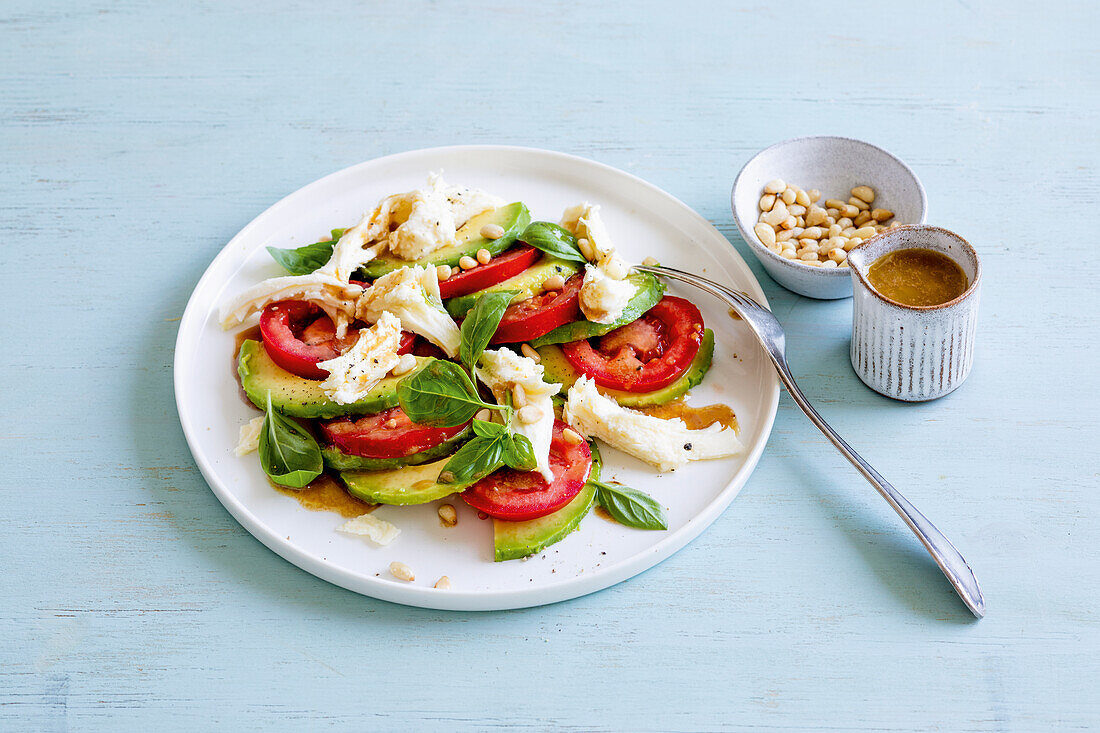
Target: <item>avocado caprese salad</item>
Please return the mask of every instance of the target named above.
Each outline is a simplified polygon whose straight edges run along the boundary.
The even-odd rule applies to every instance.
[[[265,413],[242,428],[238,456],[258,449],[262,469],[274,484],[299,490],[326,472],[336,477],[349,494],[370,504],[414,505],[456,496],[494,520],[496,560],[523,558],[567,536],[596,503],[621,524],[642,529],[667,529],[663,508],[647,494],[600,478],[599,440],[665,472],[695,460],[731,456],[742,450],[734,428],[718,424],[692,429],[681,418],[661,419],[644,410],[679,399],[702,380],[711,363],[715,339],[690,301],[664,293],[664,285],[650,274],[632,270],[613,245],[597,207],[586,203],[567,208],[558,223],[534,221],[523,202],[507,203],[480,190],[449,185],[433,174],[426,189],[388,196],[351,228],[332,230],[331,239],[293,249],[267,248],[288,274],[263,281],[234,297],[221,311],[225,329],[258,324],[257,338],[244,338],[236,355],[241,385],[250,402]],[[350,523],[382,545],[400,530],[368,514]]]

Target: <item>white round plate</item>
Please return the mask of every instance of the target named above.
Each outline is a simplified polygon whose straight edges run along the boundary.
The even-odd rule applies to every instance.
[[[552,603],[600,590],[638,574],[678,551],[714,521],[744,485],[764,449],[776,412],[780,387],[774,371],[743,325],[733,320],[719,302],[681,285],[669,289],[696,302],[717,339],[713,365],[702,385],[692,391],[691,404],[726,403],[736,409],[746,453],[731,459],[694,462],[673,473],[658,475],[646,464],[604,447],[605,476],[647,492],[667,507],[668,531],[631,530],[590,513],[577,532],[526,561],[493,562],[492,521],[482,521],[458,499],[459,523],[452,529],[441,528],[436,512],[439,502],[413,507],[379,507],[375,515],[398,525],[402,534],[386,548],[334,530],[346,520],[334,513],[310,511],[269,486],[255,454],[234,457],[239,427],[258,413],[243,403],[231,364],[235,334],[220,329],[217,310],[224,299],[263,279],[283,274],[264,246],[293,247],[316,241],[331,228],[350,225],[385,195],[424,186],[428,172],[442,170],[449,182],[482,188],[509,201],[525,201],[535,219],[557,221],[565,207],[583,201],[598,203],[611,236],[628,260],[638,261],[651,254],[665,264],[698,273],[743,290],[764,303],[764,293],[741,257],[714,227],[678,199],[625,172],[578,157],[537,149],[489,146],[462,146],[406,152],[359,164],[323,178],[284,198],[252,221],[219,253],[198,283],[181,320],[174,362],[176,399],[182,426],[195,460],[217,497],[241,525],[276,553],[310,573],[345,588],[379,599],[420,607],[459,610],[500,610]],[[417,576],[413,582],[397,581],[386,570],[394,559],[408,564]],[[432,588],[443,574],[451,578],[452,590]]]

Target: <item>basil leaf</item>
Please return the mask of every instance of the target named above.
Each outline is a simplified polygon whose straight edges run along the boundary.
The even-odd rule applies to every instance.
[[[335,244],[335,240],[330,242],[319,242],[294,249],[281,249],[268,246],[268,251],[276,262],[293,275],[302,275],[309,274],[320,268],[331,259]]]
[[[478,436],[488,438],[497,438],[507,433],[507,428],[503,425],[492,422],[475,419],[473,422],[473,427],[474,433]]]
[[[617,521],[629,527],[654,530],[659,529],[667,529],[667,520],[662,507],[653,498],[642,492],[625,486],[608,484],[590,478],[589,482],[596,486],[597,492],[597,499],[600,504]]]
[[[502,458],[508,467],[522,471],[531,471],[536,469],[537,462],[531,441],[524,435],[513,433],[506,438]]]
[[[482,294],[478,299],[463,321],[460,328],[461,340],[459,355],[462,362],[472,369],[495,333],[504,313],[516,291],[497,291]]]
[[[454,477],[440,483],[472,484],[504,465],[503,454],[503,442],[502,438],[492,438],[478,436],[463,445],[445,465],[441,474],[448,472]]]
[[[518,238],[529,245],[559,258],[583,263],[588,262],[578,248],[576,238],[569,232],[559,225],[548,222],[532,222],[526,228]]]
[[[323,469],[323,462],[320,450],[313,436],[292,419],[273,410],[268,391],[265,417],[259,439],[259,455],[263,469],[274,483],[298,490],[320,475]]]
[[[428,364],[400,382],[397,389],[400,406],[413,422],[433,427],[453,427],[467,422],[482,408],[499,409],[498,405],[490,405],[481,400],[469,376],[458,364],[434,358]]]

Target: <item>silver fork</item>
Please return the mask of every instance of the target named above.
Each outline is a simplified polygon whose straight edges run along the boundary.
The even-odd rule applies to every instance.
[[[772,313],[744,294],[700,276],[667,267],[637,265],[635,269],[687,283],[713,295],[729,305],[749,327],[770,358],[790,396],[815,425],[895,510],[933,558],[969,610],[979,619],[985,615],[985,602],[978,582],[970,566],[950,541],[918,510],[842,439],[817,412],[798,387],[786,361],[784,331]]]

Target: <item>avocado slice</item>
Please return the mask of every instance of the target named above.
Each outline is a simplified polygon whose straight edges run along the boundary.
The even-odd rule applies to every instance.
[[[505,206],[483,212],[473,217],[456,231],[457,244],[442,247],[429,253],[426,257],[413,261],[404,260],[387,253],[365,264],[358,272],[366,278],[373,279],[400,268],[413,265],[432,266],[446,265],[455,266],[463,256],[475,256],[477,251],[483,248],[495,256],[511,246],[530,222],[530,212],[522,202],[516,202]],[[504,235],[496,240],[484,239],[479,232],[486,224],[497,224],[505,230]]]
[[[495,285],[473,293],[448,299],[445,303],[446,310],[453,318],[464,318],[480,296],[484,293],[510,290],[517,291],[511,302],[517,303],[530,298],[542,292],[542,284],[549,277],[559,273],[566,280],[580,270],[579,264],[544,254],[542,258],[524,271]]]
[[[472,436],[472,428],[468,427],[444,442],[422,451],[405,456],[387,459],[369,458],[346,453],[333,445],[321,446],[321,453],[326,467],[338,471],[379,471],[426,463],[451,455]]]
[[[714,348],[714,335],[710,329],[706,329],[698,352],[688,369],[675,381],[663,388],[645,393],[635,393],[602,387],[598,387],[599,392],[616,400],[621,406],[635,408],[664,404],[682,396],[690,389],[700,383],[710,367]],[[548,383],[562,383],[562,394],[581,376],[565,358],[561,348],[556,345],[548,344],[537,348],[544,370],[544,380]]]
[[[375,504],[410,505],[427,503],[465,490],[472,482],[438,483],[437,477],[449,460],[448,456],[434,462],[382,471],[342,471],[340,476],[350,494],[362,500]]]
[[[589,481],[567,505],[548,515],[534,519],[522,521],[493,520],[494,532],[495,561],[499,562],[527,557],[559,541],[578,528],[580,522],[592,508],[596,494],[595,486]],[[602,458],[594,442],[589,442],[592,452],[592,467],[589,479],[599,479]]]
[[[530,342],[533,347],[549,344],[565,343],[602,335],[634,321],[659,302],[663,296],[665,288],[664,284],[654,276],[648,273],[635,272],[629,275],[627,279],[634,283],[637,289],[635,294],[628,303],[619,319],[610,324],[599,324],[584,320],[563,325]]]
[[[238,361],[238,372],[242,386],[249,399],[261,410],[265,409],[267,392],[270,391],[272,406],[283,415],[306,418],[329,418],[347,415],[376,413],[398,405],[397,384],[408,375],[400,377],[389,376],[383,379],[362,399],[350,404],[339,404],[329,400],[321,388],[321,381],[302,378],[283,369],[273,361],[260,341],[246,339],[241,345]],[[432,360],[428,357],[417,357],[417,369]]]

